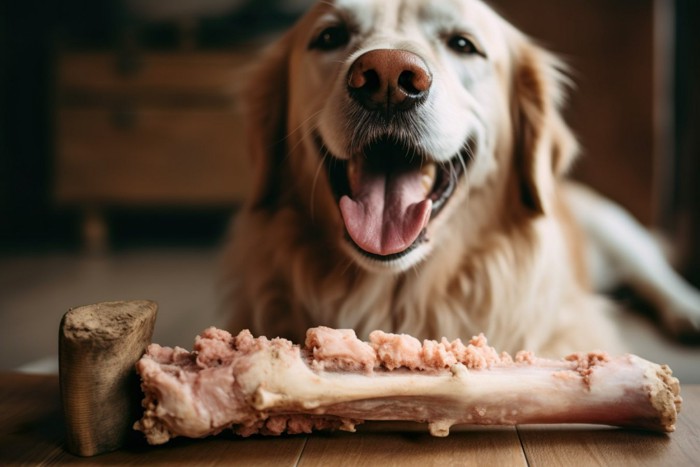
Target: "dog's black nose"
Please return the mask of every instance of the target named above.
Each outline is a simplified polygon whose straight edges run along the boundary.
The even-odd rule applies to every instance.
[[[432,76],[426,63],[421,57],[409,51],[392,49],[377,49],[365,53],[355,60],[350,68],[348,76],[348,89],[351,97],[366,109],[376,111],[384,111],[388,116],[399,110],[408,110],[425,99],[432,84]]]

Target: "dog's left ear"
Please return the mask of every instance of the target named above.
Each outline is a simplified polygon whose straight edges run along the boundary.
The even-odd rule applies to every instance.
[[[546,214],[551,212],[556,179],[568,170],[578,152],[578,142],[561,116],[561,107],[565,99],[565,89],[567,82],[562,62],[552,54],[524,39],[518,50],[514,51],[515,65],[513,72],[513,107],[512,111],[515,135],[515,149],[514,160],[522,203],[535,214]]]

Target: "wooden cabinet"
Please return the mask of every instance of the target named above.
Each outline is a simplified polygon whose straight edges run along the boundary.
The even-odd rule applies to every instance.
[[[242,119],[236,97],[243,73],[250,60],[249,54],[176,52],[172,53],[145,53],[125,65],[115,54],[66,54],[61,57],[58,69],[58,103],[56,116],[57,146],[54,194],[58,204],[80,207],[86,211],[85,233],[88,246],[96,249],[105,245],[107,228],[101,215],[103,208],[114,206],[126,207],[233,206],[241,201],[251,185]]]
[[[65,109],[61,111],[59,126],[60,140],[60,152],[56,192],[57,199],[63,202],[113,205],[234,204],[244,196],[248,188],[247,164],[242,146],[243,138],[240,118],[235,111],[222,109],[196,109],[134,108],[129,110],[89,109]]]

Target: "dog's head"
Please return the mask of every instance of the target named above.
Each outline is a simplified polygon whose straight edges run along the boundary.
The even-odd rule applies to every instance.
[[[555,179],[569,164],[575,151],[575,141],[559,114],[563,79],[557,59],[535,45],[479,0],[339,0],[319,2],[292,30],[269,50],[248,88],[250,140],[256,175],[252,209],[277,209],[284,204],[304,208],[315,221],[326,224],[326,231],[351,258],[368,269],[404,271],[429,256],[433,248],[448,237],[476,235],[488,224],[502,223],[504,215],[526,219],[550,212]],[[468,224],[470,232],[454,232]]]

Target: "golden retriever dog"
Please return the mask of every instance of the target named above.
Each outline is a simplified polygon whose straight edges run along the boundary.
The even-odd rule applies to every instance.
[[[680,327],[699,324],[700,295],[671,270],[651,236],[621,209],[587,189],[563,178],[577,155],[577,142],[560,114],[567,85],[562,63],[478,0],[335,0],[319,2],[265,54],[246,91],[249,147],[254,166],[254,192],[238,216],[225,258],[233,329],[249,328],[256,334],[287,337],[303,343],[306,328],[320,325],[354,329],[361,338],[376,329],[428,338],[467,338],[482,331],[497,348],[512,352],[525,348],[553,357],[581,350],[601,349],[617,352],[624,347],[609,316],[610,302],[593,292],[594,287],[622,280],[629,282],[657,307],[668,324]]]

